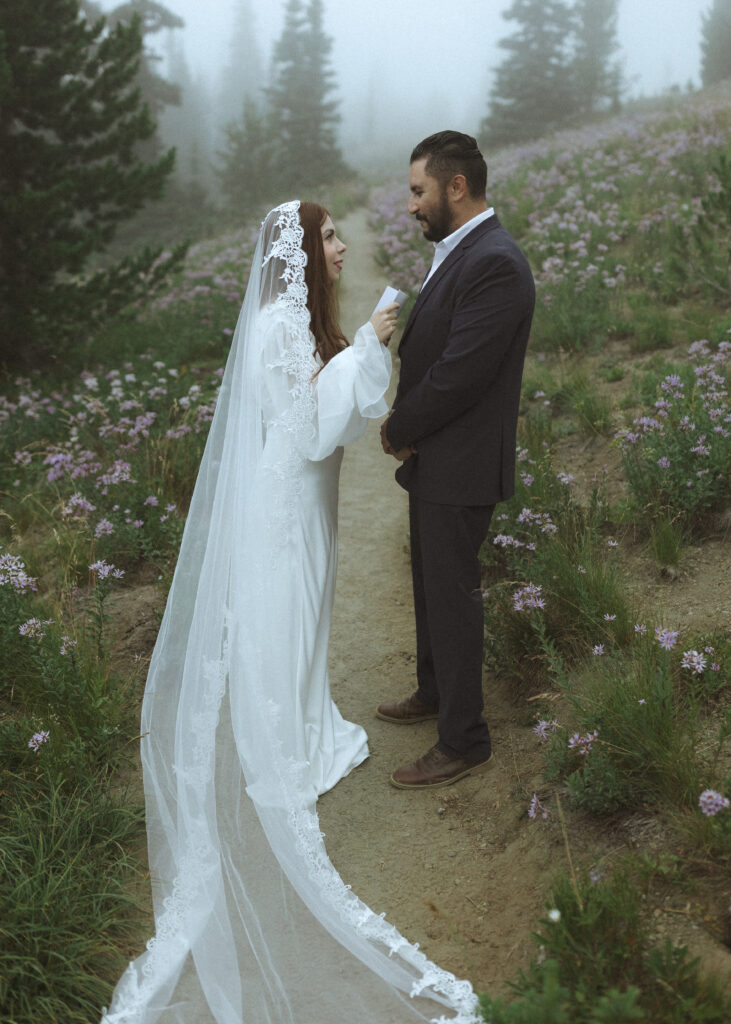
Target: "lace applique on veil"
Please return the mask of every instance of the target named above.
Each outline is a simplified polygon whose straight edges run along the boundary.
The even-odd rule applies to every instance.
[[[280,207],[275,226],[279,233],[263,263],[271,279],[265,290],[270,300],[261,309],[260,325],[266,372],[280,374],[286,379],[287,398],[275,419],[268,425],[267,430],[282,431],[289,435],[289,442],[280,448],[277,461],[267,463],[266,469],[278,476],[280,487],[273,513],[275,529],[285,529],[295,518],[297,497],[300,492],[307,447],[313,436],[316,411],[315,385],[313,379],[317,366],[314,357],[314,339],[311,333],[305,279],[306,254],[301,246],[304,233],[298,218],[299,202],[292,202]]]

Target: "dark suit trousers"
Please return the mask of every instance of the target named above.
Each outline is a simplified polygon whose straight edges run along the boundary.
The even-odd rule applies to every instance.
[[[410,495],[410,527],[412,568],[416,624],[418,697],[426,704],[439,709],[438,747],[446,755],[474,761],[485,759],[490,753],[490,733],[482,714],[483,614],[479,551],[488,529],[494,506],[468,507],[431,503]]]

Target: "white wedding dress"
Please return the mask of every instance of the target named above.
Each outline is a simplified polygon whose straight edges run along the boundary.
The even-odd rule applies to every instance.
[[[337,499],[342,447],[362,434],[368,419],[383,415],[391,364],[370,323],[359,329],[353,343],[322,367],[315,359],[307,306],[297,202],[274,209],[264,223],[188,517],[176,572],[148,676],[142,714],[142,753],[156,934],[121,978],[102,1024],[396,1024],[436,1020],[472,1024],[480,1019],[471,985],[442,970],[357,898],[330,864],[319,828],[315,800],[368,756],[367,737],[361,726],[344,721],[331,698],[326,664],[337,556]]]

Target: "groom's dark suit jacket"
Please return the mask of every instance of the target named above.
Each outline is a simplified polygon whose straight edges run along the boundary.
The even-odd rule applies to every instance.
[[[493,215],[473,229],[451,252],[420,292],[405,328],[399,348],[401,367],[399,387],[385,433],[394,451],[413,444],[418,452],[399,467],[396,480],[414,496],[435,503],[469,506],[491,505],[510,497],[514,490],[516,431],[523,363],[535,301],[534,281],[528,263],[512,237]]]

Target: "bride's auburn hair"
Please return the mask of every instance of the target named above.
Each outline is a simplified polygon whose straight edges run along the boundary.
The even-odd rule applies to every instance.
[[[299,219],[304,232],[302,246],[307,256],[305,271],[305,281],[307,288],[307,307],[310,314],[310,326],[316,342],[315,350],[325,364],[348,344],[338,321],[338,308],[335,288],[329,277],[324,252],[321,228],[329,213],[324,207],[312,202],[301,202],[299,208]]]

